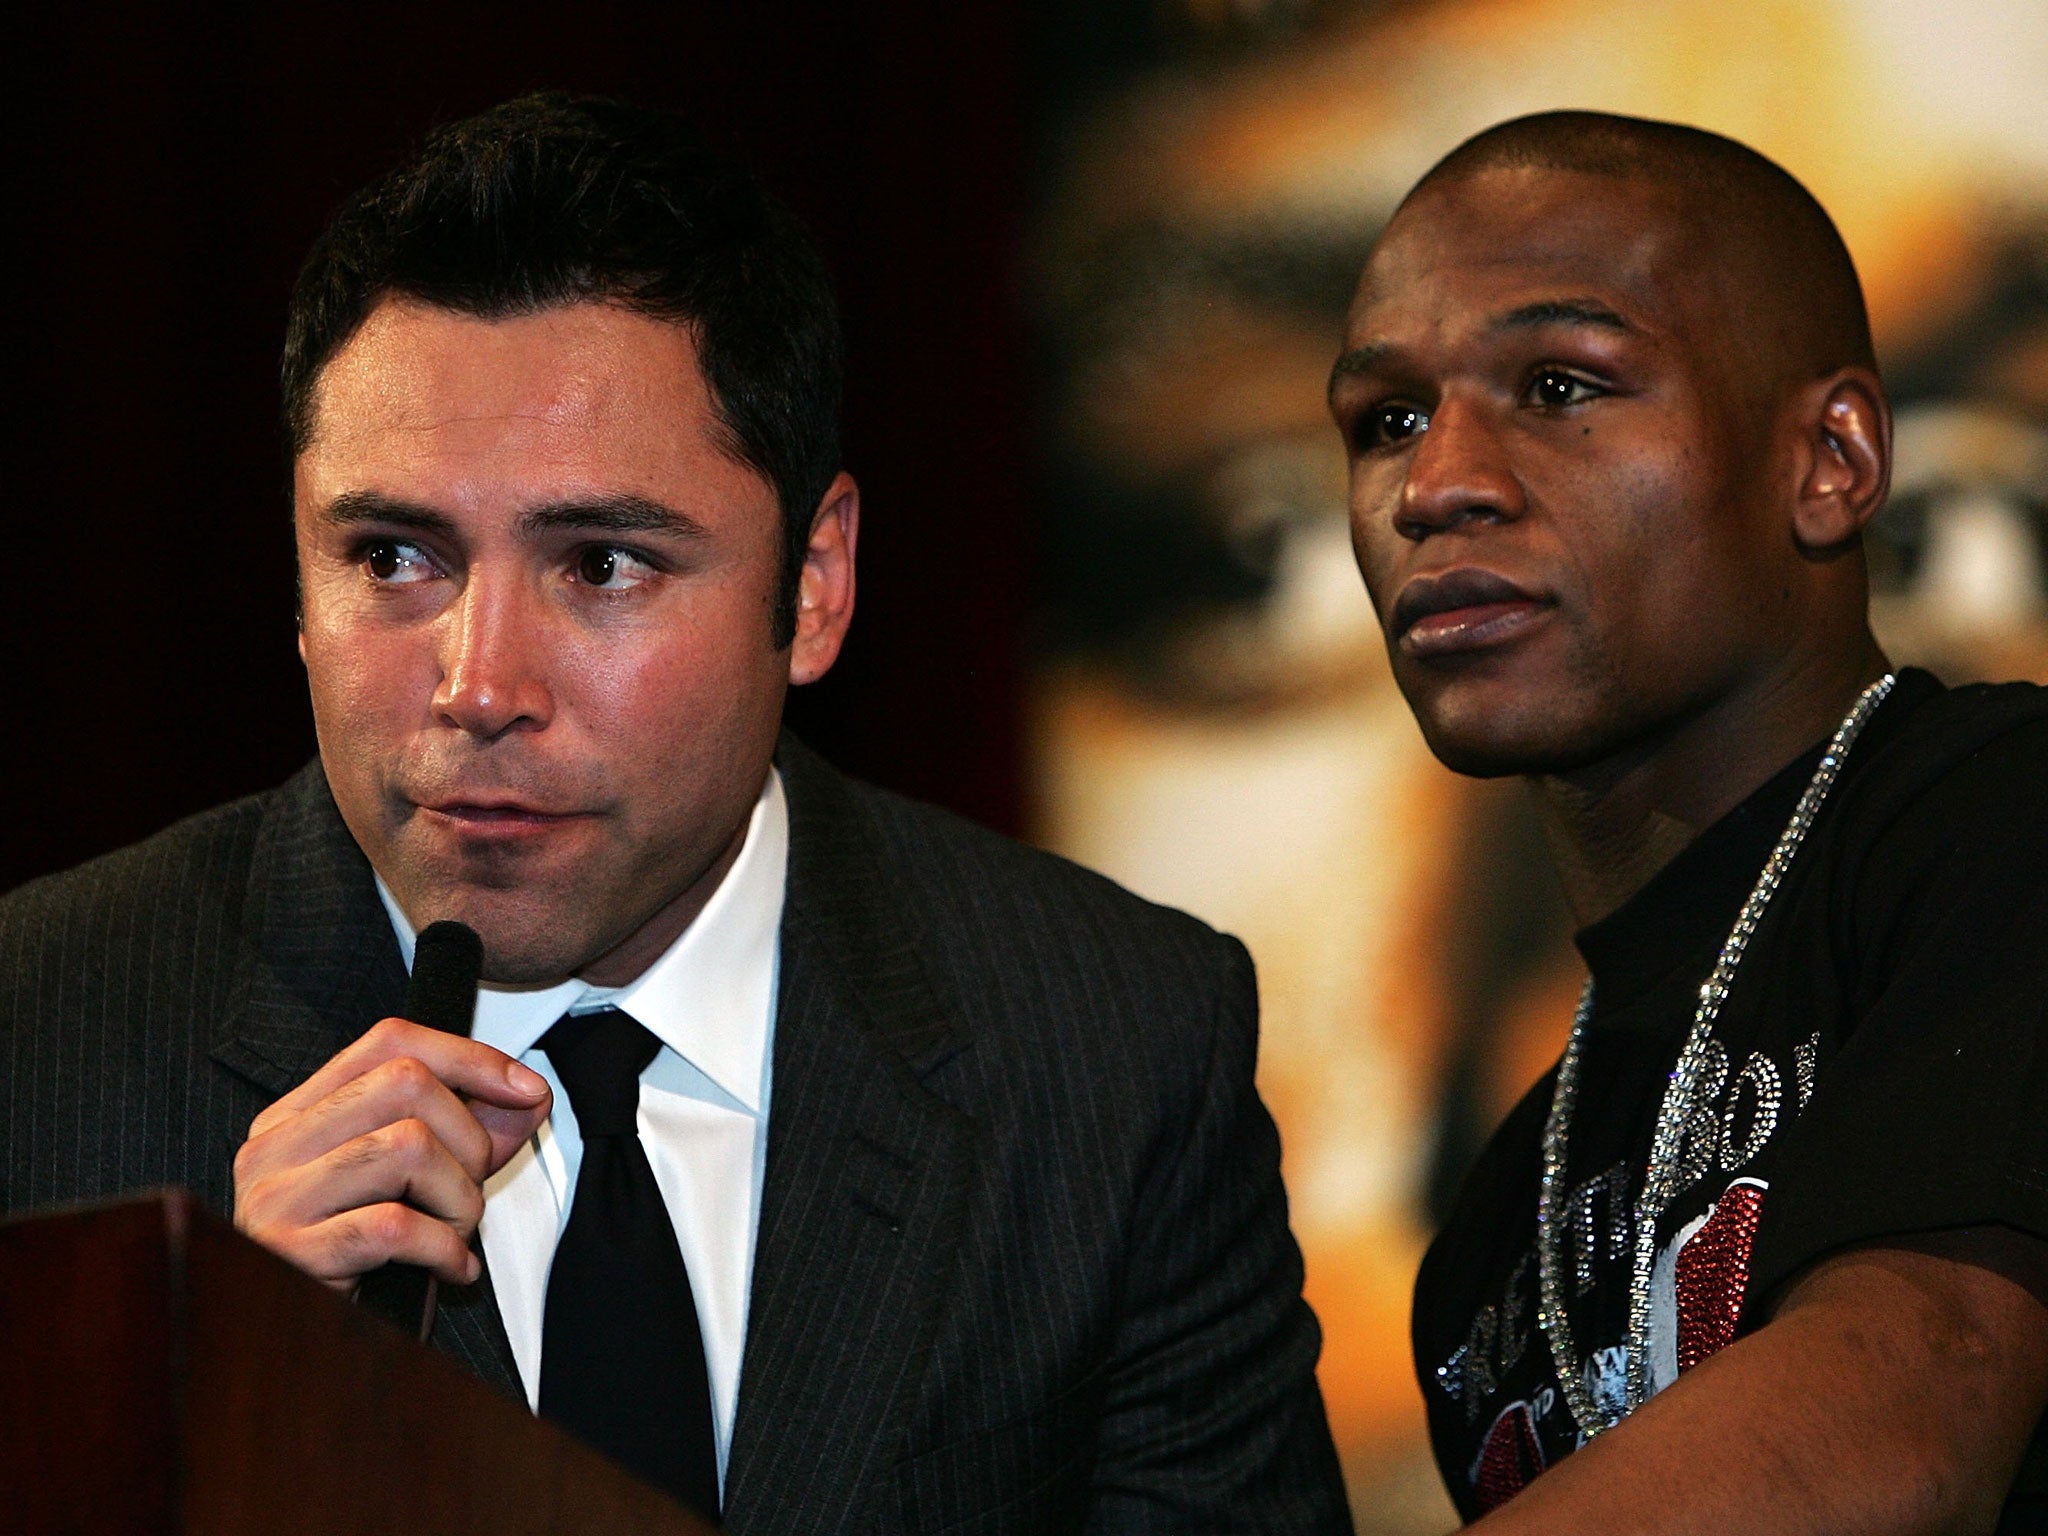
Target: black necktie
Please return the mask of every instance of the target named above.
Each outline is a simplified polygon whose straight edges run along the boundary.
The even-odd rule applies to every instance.
[[[661,1047],[655,1036],[622,1012],[611,1010],[561,1019],[539,1042],[566,1088],[584,1145],[569,1218],[554,1255],[546,1293],[539,1411],[642,1478],[715,1519],[720,1505],[711,1399],[702,1338],[686,1266],[635,1123],[640,1074]]]

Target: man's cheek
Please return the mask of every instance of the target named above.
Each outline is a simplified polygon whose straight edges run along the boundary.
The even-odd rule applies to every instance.
[[[1383,619],[1393,598],[1391,586],[1395,578],[1394,555],[1376,529],[1369,528],[1354,519],[1351,540],[1355,561],[1363,578],[1367,594],[1376,614]]]

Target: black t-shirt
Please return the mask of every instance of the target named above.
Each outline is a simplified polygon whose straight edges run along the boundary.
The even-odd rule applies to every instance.
[[[1773,1291],[1808,1264],[1848,1243],[1989,1222],[2048,1238],[2048,689],[2021,684],[1948,690],[1926,673],[1907,670],[1867,723],[1749,946],[1719,1017],[1680,1162],[1691,1177],[1658,1221],[1648,1352],[1657,1389],[1761,1320]],[[1664,1088],[1692,1023],[1699,989],[1821,755],[1819,743],[1692,843],[1624,906],[1577,937],[1596,984],[1568,1145],[1561,1252],[1572,1342],[1595,1400],[1619,1406],[1625,1372],[1634,1211]],[[1521,1102],[1488,1145],[1418,1274],[1412,1335],[1437,1460],[1456,1504],[1468,1520],[1494,1508],[1582,1441],[1537,1320],[1536,1224],[1543,1130],[1556,1077],[1553,1070]],[[2038,1432],[2001,1530],[2031,1529],[2048,1510],[2048,1444]]]

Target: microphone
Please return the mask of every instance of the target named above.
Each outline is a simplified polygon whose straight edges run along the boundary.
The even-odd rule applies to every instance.
[[[473,929],[457,920],[435,921],[417,936],[413,965],[402,1016],[412,1022],[446,1033],[466,1036],[472,1028],[482,956],[481,939]],[[428,1341],[436,1313],[438,1292],[436,1277],[422,1267],[394,1262],[363,1277],[357,1298],[383,1316],[404,1326],[404,1319],[417,1317],[417,1336],[421,1343]]]
[[[473,929],[458,921],[441,919],[418,934],[403,1018],[443,1032],[466,1036],[472,1027],[482,956],[481,940]]]

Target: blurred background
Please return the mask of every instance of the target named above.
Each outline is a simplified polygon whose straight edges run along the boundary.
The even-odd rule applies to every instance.
[[[1579,980],[1563,917],[1516,786],[1457,780],[1432,764],[1393,690],[1345,540],[1342,461],[1320,399],[1357,266],[1405,187],[1469,132],[1520,112],[1575,105],[1677,119],[1740,137],[1800,175],[1835,215],[1861,267],[1899,416],[1897,488],[1873,541],[1880,637],[1950,679],[2048,675],[2048,7],[2010,0],[1042,0],[1032,5],[586,3],[579,9],[315,4],[42,7],[17,20],[9,101],[15,250],[7,482],[15,577],[6,602],[0,887],[68,864],[291,772],[313,745],[292,639],[290,553],[274,424],[282,301],[299,256],[331,206],[437,123],[536,85],[603,91],[680,109],[764,173],[816,228],[838,274],[852,338],[847,453],[866,490],[861,612],[842,668],[791,707],[797,727],[844,766],[1062,851],[1245,937],[1260,964],[1266,1015],[1261,1084],[1282,1125],[1295,1218],[1327,1339],[1322,1378],[1364,1532],[1424,1533],[1453,1523],[1428,1457],[1406,1343],[1408,1288],[1419,1253],[1480,1139],[1555,1054]]]

